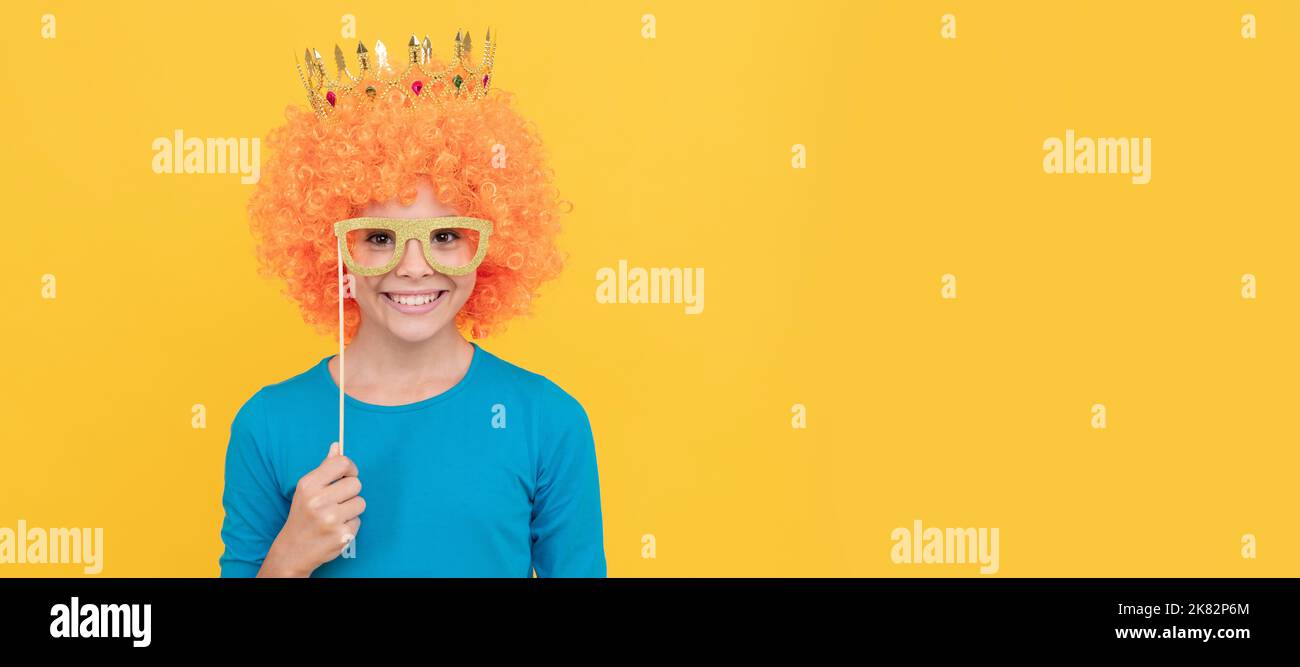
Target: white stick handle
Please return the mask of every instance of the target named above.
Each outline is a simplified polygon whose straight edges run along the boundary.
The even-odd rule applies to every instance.
[[[342,262],[341,258],[342,250],[342,242],[340,238],[338,252],[338,287],[339,293],[338,308],[339,362],[339,379],[338,383],[339,389],[339,427],[338,431],[339,453],[343,455],[344,439],[344,307],[344,296]]]

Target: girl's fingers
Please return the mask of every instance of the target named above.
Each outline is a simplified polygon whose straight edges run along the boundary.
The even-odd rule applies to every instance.
[[[344,502],[339,505],[339,510],[345,523],[350,520],[359,516],[365,510],[365,502],[362,497],[356,496]]]
[[[324,496],[327,502],[336,504],[344,502],[358,495],[361,491],[362,485],[358,477],[352,476],[347,476],[329,485],[324,492]]]

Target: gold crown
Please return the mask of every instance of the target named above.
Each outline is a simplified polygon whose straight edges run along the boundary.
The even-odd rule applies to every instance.
[[[421,44],[413,34],[408,43],[408,62],[405,70],[397,75],[389,62],[387,50],[381,41],[376,41],[374,51],[376,61],[372,63],[370,53],[362,42],[358,42],[357,53],[360,74],[354,76],[348,68],[341,48],[336,45],[334,52],[337,76],[333,81],[327,80],[324,63],[318,51],[311,48],[305,49],[306,73],[295,58],[295,66],[307,92],[310,105],[320,118],[327,118],[345,94],[373,102],[383,90],[400,90],[408,103],[408,111],[424,104],[439,106],[454,99],[472,101],[482,98],[488,92],[496,48],[489,29],[484,43],[482,56],[477,66],[470,63],[471,39],[467,31],[456,35],[452,60],[443,70],[434,72],[428,69],[432,56],[432,45],[427,35]]]

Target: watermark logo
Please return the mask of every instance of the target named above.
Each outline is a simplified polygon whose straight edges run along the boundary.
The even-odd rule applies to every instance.
[[[1046,153],[1043,159],[1043,171],[1050,174],[1131,174],[1131,182],[1135,184],[1148,184],[1151,178],[1151,137],[1109,138],[1076,137],[1073,129],[1066,129],[1064,140],[1056,137],[1047,137],[1042,145]]]
[[[176,129],[172,138],[158,137],[153,140],[151,148],[155,151],[152,161],[152,170],[156,174],[241,174],[241,184],[256,184],[260,178],[260,141],[258,137],[224,138],[214,138],[184,137],[182,129]]]
[[[1256,559],[1257,555],[1257,540],[1255,535],[1251,533],[1247,533],[1242,536],[1241,541],[1241,555],[1243,559]]]
[[[28,527],[25,520],[19,518],[16,529],[0,526],[0,564],[81,564],[85,574],[100,574],[103,566],[103,528],[52,528]]]
[[[806,406],[800,403],[792,404],[791,411],[791,427],[795,429],[807,429],[807,413]]]
[[[946,273],[941,276],[940,281],[941,287],[940,294],[942,299],[957,299],[957,279],[955,275],[950,273]]]
[[[597,303],[606,304],[630,304],[661,303],[684,304],[686,315],[700,314],[704,308],[704,268],[657,268],[629,267],[626,259],[619,259],[617,269],[602,266],[596,273],[597,286],[595,296]]]
[[[1107,425],[1107,415],[1106,406],[1101,403],[1096,403],[1091,406],[1090,411],[1091,417],[1090,424],[1093,429],[1105,429]]]
[[[151,643],[151,604],[80,604],[78,597],[72,597],[69,604],[56,604],[51,607],[50,615],[54,618],[50,626],[50,635],[54,638],[130,638],[134,647],[148,647]]]
[[[978,564],[980,574],[996,574],[1000,568],[999,555],[999,528],[951,528],[923,527],[922,520],[916,519],[911,529],[904,527],[895,528],[891,533],[891,539],[894,543],[890,553],[892,562],[896,564]]]

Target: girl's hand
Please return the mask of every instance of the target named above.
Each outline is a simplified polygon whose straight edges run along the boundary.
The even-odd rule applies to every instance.
[[[307,577],[319,566],[338,557],[351,539],[355,538],[361,523],[359,516],[365,509],[365,500],[358,495],[361,489],[357,467],[350,459],[339,453],[339,444],[331,443],[328,455],[320,466],[303,476],[298,482],[287,520],[270,548],[259,572],[258,577]]]

